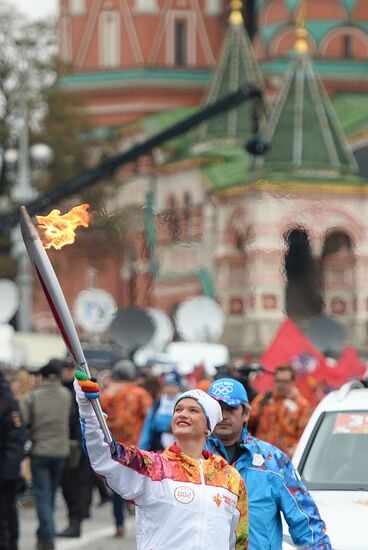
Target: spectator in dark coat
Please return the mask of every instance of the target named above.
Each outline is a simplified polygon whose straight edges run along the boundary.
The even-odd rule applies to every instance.
[[[18,403],[12,393],[9,384],[0,370],[0,550],[17,550],[18,546],[17,544],[19,531],[18,526],[18,519],[16,503],[17,490],[20,479],[20,467],[23,456],[24,447],[26,439],[26,431],[23,422]]]

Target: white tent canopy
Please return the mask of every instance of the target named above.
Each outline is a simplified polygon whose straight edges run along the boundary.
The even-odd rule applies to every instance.
[[[184,376],[193,372],[194,368],[202,364],[209,375],[214,375],[216,371],[215,367],[228,363],[229,359],[229,351],[227,347],[221,344],[192,342],[172,342],[167,347],[165,352],[158,353],[154,350],[144,349],[137,351],[134,359],[139,366],[143,366],[147,364],[156,367],[156,371],[163,372],[175,368],[180,374]]]
[[[37,333],[31,333],[13,332],[12,345],[14,352],[13,367],[25,366],[31,370],[39,368],[47,363],[50,359],[55,358],[62,359],[66,357],[67,353],[66,347],[61,336],[57,335]]]

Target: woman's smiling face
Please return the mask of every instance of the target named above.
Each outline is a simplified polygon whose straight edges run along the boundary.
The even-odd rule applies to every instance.
[[[185,398],[180,400],[175,407],[172,422],[172,432],[177,437],[184,437],[188,436],[193,437],[204,437],[204,436],[208,430],[207,419],[202,408],[194,398]]]

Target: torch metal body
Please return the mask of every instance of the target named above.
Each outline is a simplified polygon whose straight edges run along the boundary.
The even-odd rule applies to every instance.
[[[89,368],[69,309],[58,279],[46,252],[43,246],[37,231],[25,207],[21,205],[20,210],[20,225],[23,239],[30,258],[35,268],[46,297],[56,322],[66,345],[72,357],[75,367],[81,370],[90,376]],[[113,441],[98,399],[93,399],[91,403],[104,435],[105,441],[110,445]]]

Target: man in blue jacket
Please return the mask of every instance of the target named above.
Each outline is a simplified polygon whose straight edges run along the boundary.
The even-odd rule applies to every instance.
[[[276,447],[251,435],[247,430],[250,407],[246,391],[241,383],[231,378],[223,378],[215,381],[210,385],[209,394],[220,402],[223,418],[208,441],[208,449],[213,452],[222,456],[239,471],[245,482],[248,494],[249,518],[249,550],[282,550],[282,529],[281,512],[286,520],[294,544],[305,550],[331,550],[331,545],[326,532],[326,528],[315,503],[287,455]]]

